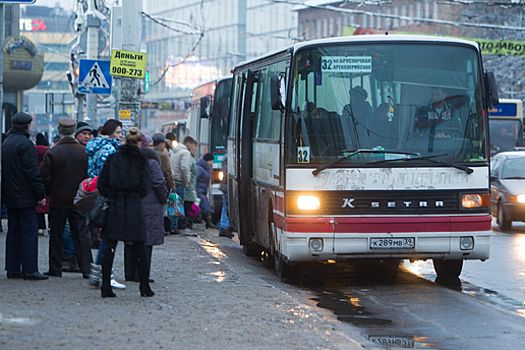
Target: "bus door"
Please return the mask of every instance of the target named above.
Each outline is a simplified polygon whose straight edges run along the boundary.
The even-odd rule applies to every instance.
[[[242,105],[244,88],[245,76],[244,74],[234,75],[232,87],[232,95],[230,107],[230,113],[228,133],[228,145],[227,143],[228,161],[227,181],[228,189],[228,215],[231,226],[238,232],[240,232],[239,226],[238,199],[238,166],[237,166],[239,157],[237,143],[236,141],[239,136],[238,128],[239,130],[240,109]]]
[[[246,74],[246,81],[243,88],[244,91],[243,95],[241,108],[239,109],[240,115],[239,120],[240,126],[237,131],[237,143],[238,147],[236,151],[237,155],[237,195],[238,200],[237,204],[239,238],[242,245],[248,248],[253,232],[253,214],[251,198],[252,198],[252,188],[251,184],[252,178],[252,148],[253,119],[255,108],[255,95],[257,84],[255,72],[248,70]]]

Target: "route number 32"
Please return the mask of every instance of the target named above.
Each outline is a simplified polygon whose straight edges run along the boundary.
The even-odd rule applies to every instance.
[[[297,163],[310,163],[310,147],[298,147],[297,152]]]

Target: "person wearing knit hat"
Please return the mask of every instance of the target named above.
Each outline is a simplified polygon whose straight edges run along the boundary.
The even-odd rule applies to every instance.
[[[75,137],[80,144],[85,146],[90,139],[92,138],[92,130],[89,124],[85,122],[81,121],[77,123],[77,129],[76,127]]]
[[[59,119],[57,128],[62,138],[54,147],[48,150],[41,165],[40,170],[45,187],[50,199],[49,228],[49,270],[43,273],[48,276],[62,277],[63,239],[63,235],[66,223],[68,220],[77,262],[84,278],[89,278],[90,265],[92,261],[90,236],[86,220],[86,214],[76,209],[72,203],[81,182],[87,178],[88,158],[85,147],[75,139],[76,123],[72,118],[64,117]]]

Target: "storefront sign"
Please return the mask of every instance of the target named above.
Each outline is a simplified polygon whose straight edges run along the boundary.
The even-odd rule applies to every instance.
[[[2,46],[3,56],[3,62],[4,88],[11,91],[26,90],[35,86],[40,82],[43,75],[44,67],[44,58],[38,51],[35,45],[28,39],[22,36],[10,36],[5,39]]]

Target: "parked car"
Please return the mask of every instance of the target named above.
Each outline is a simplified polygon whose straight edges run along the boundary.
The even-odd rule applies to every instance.
[[[512,226],[512,221],[525,221],[525,151],[511,151],[499,153],[492,157],[490,162],[491,168],[490,172],[491,186],[491,211],[493,216],[496,217],[498,226],[503,230],[509,230]]]

